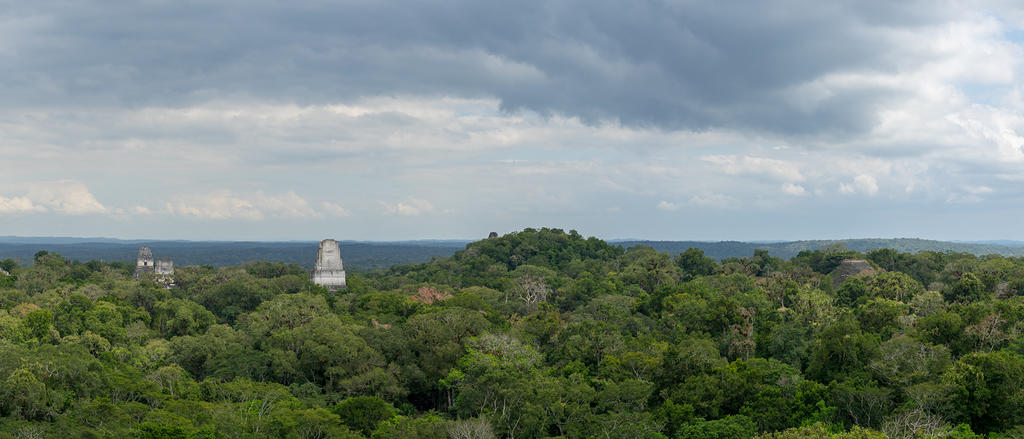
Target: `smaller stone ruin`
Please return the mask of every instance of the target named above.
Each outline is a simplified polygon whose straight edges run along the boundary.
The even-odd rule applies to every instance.
[[[310,280],[314,283],[326,287],[329,291],[335,292],[346,288],[346,283],[345,272],[340,254],[340,249],[337,241],[333,239],[327,239],[320,242],[314,268],[310,274]]]
[[[160,258],[156,260],[155,267],[155,271],[156,275],[161,276],[172,276],[174,273],[173,260],[168,258]]]
[[[172,285],[174,281],[173,278],[174,271],[172,259],[166,258],[154,259],[151,249],[144,246],[139,249],[137,256],[136,268],[134,276],[136,280],[149,276],[158,282],[168,285]]]
[[[838,288],[847,278],[858,276],[868,276],[874,274],[876,271],[870,263],[865,260],[857,259],[845,259],[835,268],[831,274],[833,284],[833,288]]]

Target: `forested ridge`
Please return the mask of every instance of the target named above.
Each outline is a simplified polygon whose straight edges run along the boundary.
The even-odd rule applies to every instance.
[[[474,242],[447,258],[350,275],[348,290],[334,294],[310,283],[302,266],[277,262],[252,262],[233,267],[179,266],[171,289],[149,279],[133,280],[132,265],[121,262],[77,262],[43,251],[22,267],[12,259],[1,261],[0,316],[0,438],[58,437],[227,438],[766,438],[1024,438],[1024,259],[949,252],[901,253],[887,248],[861,253],[838,245],[801,253],[786,261],[759,249],[747,257],[716,260],[693,248],[673,255],[642,246],[625,248],[558,229],[528,229],[500,237]],[[844,259],[865,259],[876,271],[835,283],[831,275]]]

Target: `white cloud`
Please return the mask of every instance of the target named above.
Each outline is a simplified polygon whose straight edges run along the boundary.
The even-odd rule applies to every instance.
[[[0,195],[0,213],[19,213],[51,211],[62,215],[79,215],[115,212],[100,204],[86,186],[79,182],[71,180],[60,180],[48,182],[39,182],[17,185],[16,189],[20,187],[22,194],[8,197]]]
[[[410,199],[392,204],[381,201],[378,202],[384,209],[384,213],[387,215],[416,216],[434,211],[434,206],[426,200],[411,198]]]
[[[787,183],[782,184],[782,191],[787,194],[797,196],[801,196],[807,193],[804,187],[800,185],[792,183]]]
[[[679,210],[682,206],[678,205],[678,204],[662,200],[657,204],[656,208],[660,210],[671,211],[675,211]]]
[[[0,196],[0,214],[7,213],[18,213],[43,212],[47,210],[43,206],[35,205],[29,198],[16,196],[8,198],[6,197]]]
[[[261,191],[248,194],[236,194],[228,190],[219,190],[207,194],[178,196],[175,200],[166,203],[166,211],[178,215],[205,219],[224,220],[232,219],[255,220],[262,220],[268,217],[297,219],[322,217],[322,215],[311,208],[308,202],[293,191],[278,195],[268,195]]]
[[[724,172],[731,175],[743,175],[766,176],[783,181],[802,181],[806,178],[800,171],[799,164],[782,160],[762,157],[727,155],[708,155],[700,158],[705,161],[721,166]]]
[[[725,209],[730,209],[739,207],[739,202],[734,197],[722,194],[709,193],[707,194],[695,195],[689,199],[689,204],[702,207]]]
[[[849,195],[858,194],[873,196],[877,194],[879,188],[876,179],[872,176],[864,174],[855,177],[851,183],[840,183],[839,188],[840,193]]]
[[[990,194],[996,191],[990,187],[986,186],[977,186],[968,185],[961,187],[959,191],[951,191],[946,198],[946,203],[978,203],[984,201],[983,195]]]
[[[27,195],[30,199],[59,213],[71,215],[77,215],[107,212],[107,208],[100,204],[84,184],[69,180],[32,184]]]
[[[340,205],[335,203],[327,202],[322,202],[321,205],[322,211],[328,215],[334,217],[346,217],[351,216],[351,213]]]

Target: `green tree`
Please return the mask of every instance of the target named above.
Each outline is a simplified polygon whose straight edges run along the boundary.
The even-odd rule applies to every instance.
[[[152,328],[167,337],[181,335],[192,335],[201,333],[216,321],[216,317],[201,305],[186,299],[171,298],[154,304],[152,312]]]
[[[985,286],[974,273],[965,273],[962,277],[942,292],[945,298],[948,302],[960,302],[973,303],[985,299],[986,295]]]
[[[396,411],[392,405],[379,398],[371,396],[358,396],[348,398],[331,408],[331,412],[339,416],[342,423],[352,429],[368,436],[374,431],[381,422],[389,420],[396,416]]]
[[[700,276],[705,276],[713,274],[717,263],[713,258],[706,257],[701,249],[697,248],[690,248],[676,256],[675,261],[681,271],[681,280],[688,281]]]
[[[745,416],[728,416],[721,419],[708,421],[702,420],[698,420],[682,427],[677,437],[681,438],[704,439],[752,439],[757,432],[756,426],[752,420]]]
[[[522,344],[513,337],[499,335],[485,335],[473,340],[467,354],[459,362],[458,367],[451,371],[441,384],[452,392],[453,409],[460,418],[469,418],[482,415],[488,418],[499,436],[510,436],[536,437],[543,434],[549,425],[546,407],[554,402],[543,397],[551,395],[540,390],[556,385],[552,380],[541,373],[542,356],[530,346]]]
[[[817,335],[815,345],[812,349],[807,369],[808,376],[826,382],[846,376],[864,373],[864,366],[872,360],[877,352],[879,341],[876,335],[863,333],[857,321],[848,316],[843,316],[837,321],[825,328]]]
[[[857,303],[859,299],[867,294],[867,285],[863,279],[859,277],[850,277],[844,281],[836,292],[836,301],[838,305],[850,307]]]
[[[22,322],[23,326],[28,332],[30,336],[41,342],[45,342],[51,340],[51,331],[53,319],[53,315],[49,310],[43,309],[37,309],[27,314]]]
[[[757,437],[757,439],[887,439],[885,434],[877,431],[854,426],[849,432],[834,432],[827,426],[821,423],[817,423],[812,425],[789,429],[781,432],[767,433]]]
[[[55,407],[59,397],[52,391],[29,370],[25,368],[18,368],[0,384],[0,415],[30,420],[42,420],[47,419],[54,415]]]
[[[978,352],[967,354],[955,363],[942,378],[942,382],[949,387],[953,403],[960,413],[956,420],[967,421],[974,430],[980,432],[988,432],[999,431],[1024,422],[1024,359],[1018,354],[1003,351],[999,352]]]
[[[875,297],[888,299],[902,302],[909,301],[914,295],[924,292],[924,287],[916,280],[912,277],[904,273],[896,271],[879,273],[870,278],[867,282],[866,294],[870,297]]]

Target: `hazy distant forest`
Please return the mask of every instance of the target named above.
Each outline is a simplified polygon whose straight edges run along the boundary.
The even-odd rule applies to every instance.
[[[82,437],[199,438],[772,438],[1024,438],[1024,258],[949,252],[902,253],[885,248],[862,253],[839,246],[804,251],[786,261],[759,249],[747,257],[716,260],[693,248],[674,255],[643,246],[623,247],[557,229],[530,229],[472,243],[450,257],[350,275],[348,290],[334,294],[310,283],[302,266],[277,262],[253,262],[231,267],[177,266],[175,287],[168,289],[151,280],[133,281],[133,265],[122,262],[77,262],[43,251],[22,266],[10,258],[0,263],[0,316],[0,438]],[[864,259],[876,272],[835,282],[833,271],[847,258]]]

